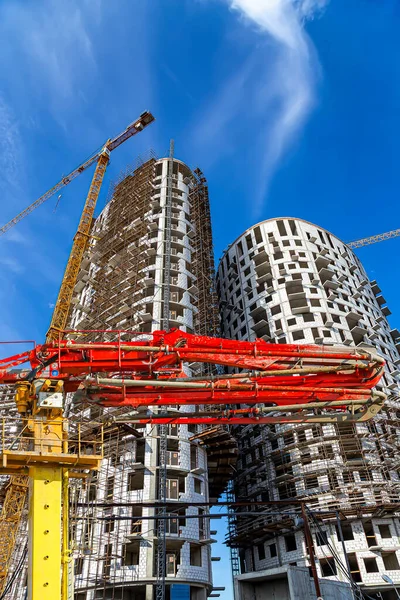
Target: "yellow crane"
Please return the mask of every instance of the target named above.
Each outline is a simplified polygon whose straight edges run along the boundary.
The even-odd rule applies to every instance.
[[[89,239],[92,221],[105,172],[110,159],[110,153],[124,142],[138,133],[154,121],[154,116],[146,111],[117,136],[109,140],[88,159],[0,229],[1,236],[96,162],[96,167],[74,239],[54,310],[50,326],[46,338],[47,343],[57,339],[66,327],[74,289],[84,253]],[[0,595],[4,593],[16,539],[24,508],[28,489],[29,476],[23,475],[12,475],[6,489],[5,498],[0,516]],[[56,565],[56,570],[45,587],[37,576],[36,570],[40,569],[39,564],[31,564],[29,598],[36,600],[57,600],[61,597],[57,590],[57,568],[60,562],[57,558],[60,548],[60,532],[52,536],[47,536],[46,541],[54,552],[49,552],[46,564],[47,571]],[[56,406],[49,412],[36,405],[33,410],[33,417],[28,425],[35,436],[43,438],[42,428],[38,427],[35,416],[45,420],[51,419],[52,437],[55,451],[61,452],[63,448],[58,448],[59,442],[63,437],[62,429],[65,424],[62,417],[62,408]],[[36,501],[31,502],[30,512],[40,512],[40,498],[43,493],[43,486],[51,477],[48,472],[48,467],[38,463],[29,474],[32,478],[31,495]],[[49,489],[54,488],[54,504],[59,504],[61,511],[61,492],[63,481],[56,475],[52,486],[46,487],[46,496],[50,496]],[[67,598],[67,579],[68,557],[64,547],[63,564],[63,598]],[[34,546],[41,543],[33,536],[31,555],[39,555],[34,550]],[[23,397],[27,390],[21,389],[17,394],[16,400]],[[41,521],[45,527],[46,514]],[[64,482],[64,495],[68,492]],[[56,394],[58,390],[48,390]]]

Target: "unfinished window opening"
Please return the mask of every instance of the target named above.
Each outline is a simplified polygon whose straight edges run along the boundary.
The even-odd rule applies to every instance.
[[[167,441],[167,451],[178,451],[179,449],[179,440],[177,439],[172,439],[168,438]]]
[[[260,561],[265,559],[266,556],[265,551],[265,547],[263,543],[257,545],[258,554],[258,558]]]
[[[179,425],[177,424],[171,424],[169,425],[168,426],[168,435],[174,437],[179,437]]]
[[[255,239],[257,244],[259,244],[263,242],[263,240],[261,232],[260,227],[255,227],[253,231],[254,231]]]
[[[179,526],[178,517],[174,514],[171,513],[166,515],[168,517],[165,521],[165,531],[167,535],[178,535],[179,533]]]
[[[140,534],[142,530],[142,512],[143,508],[140,506],[133,506],[132,509],[131,533],[132,534]]]
[[[283,435],[284,446],[289,445],[296,443],[295,442],[293,432],[288,432]]]
[[[200,479],[196,478],[194,478],[194,492],[197,493],[202,494],[202,483]]]
[[[114,477],[110,477],[107,479],[106,496],[108,498],[109,498],[113,496],[114,488]]]
[[[384,563],[385,569],[390,570],[399,570],[400,568],[399,562],[397,557],[396,552],[389,552],[387,553],[382,553],[382,558]]]
[[[293,340],[296,341],[301,340],[305,338],[304,332],[300,330],[301,331],[294,331],[292,332]]]
[[[292,235],[297,236],[298,234],[296,224],[294,220],[290,220],[288,221],[289,225]]]
[[[193,566],[201,567],[202,565],[202,551],[201,546],[194,544],[190,544],[190,565]]]
[[[316,475],[309,475],[305,477],[304,480],[305,489],[311,489],[316,488],[319,486],[318,481],[318,479]]]
[[[136,441],[136,462],[144,464],[145,450],[145,439]]]
[[[204,516],[206,513],[205,509],[199,508],[198,510],[199,520],[198,518],[199,528],[199,539],[204,539],[207,537],[207,533],[206,520]]]
[[[279,233],[281,237],[287,236],[287,234],[284,222],[282,220],[278,220],[280,221],[277,221],[277,225]]]
[[[123,544],[122,549],[122,566],[139,565],[140,543],[139,541],[135,541],[127,544]]]
[[[198,451],[197,446],[196,444],[192,444],[190,448],[190,459],[191,469],[196,469],[198,466]]]
[[[298,548],[297,547],[296,538],[294,534],[288,534],[284,536],[285,546],[287,552],[294,551]]]
[[[375,546],[377,545],[377,542],[375,534],[372,523],[371,521],[367,521],[363,523],[363,525],[364,533],[367,540],[368,547]]]
[[[111,564],[112,548],[112,544],[107,544],[104,546],[104,550],[103,571],[103,576],[104,578],[108,578],[110,574]]]
[[[251,250],[253,246],[253,244],[251,234],[250,234],[245,237],[247,248],[249,250]]]
[[[304,323],[305,322],[312,322],[316,319],[315,318],[313,313],[303,313],[302,315]]]
[[[138,471],[133,471],[128,474],[128,491],[131,491],[142,490],[144,486],[144,472],[145,471],[142,470]]]
[[[273,543],[269,545],[270,557],[272,558],[277,556],[277,548],[275,543]]]
[[[79,556],[79,557],[75,559],[74,570],[74,574],[77,575],[82,575],[83,571],[83,568],[84,560],[82,556]]]
[[[96,500],[97,496],[97,481],[89,483],[88,496],[87,495],[88,502],[93,502]]]
[[[92,538],[93,532],[92,523],[87,522],[84,527],[83,540],[84,549],[87,550],[87,549],[92,547],[92,542],[93,542]]]
[[[364,559],[365,568],[367,573],[372,573],[379,572],[377,562],[375,558],[364,558],[363,561]]]
[[[328,536],[326,531],[320,531],[316,532],[316,543],[318,546],[327,545],[328,543]]]
[[[390,526],[387,524],[379,524],[378,527],[381,538],[388,539],[392,537],[391,531],[390,530]]]
[[[359,567],[356,555],[355,553],[350,553],[348,554],[348,558],[350,569],[351,575],[354,581],[358,583],[362,581]]]
[[[108,519],[105,523],[104,529],[105,533],[110,533],[114,531],[115,523],[115,518],[112,514],[112,512],[108,512],[110,513],[103,515]]]
[[[320,300],[318,299],[311,298],[310,301],[311,306],[317,307],[321,306]]]
[[[179,480],[177,479],[167,479],[166,484],[166,495],[167,499],[175,499],[175,500],[179,499]]]
[[[347,541],[354,540],[354,534],[351,523],[342,522],[341,524],[341,528],[344,541]],[[336,524],[336,528],[338,540],[340,540],[340,537],[337,525]]]
[[[178,553],[167,553],[166,558],[166,572],[167,576],[175,576],[177,571],[177,569],[179,562],[179,557]]]
[[[333,557],[328,557],[326,558],[320,559],[320,564],[321,572],[323,577],[328,577],[332,576],[337,575],[337,570],[335,561]]]

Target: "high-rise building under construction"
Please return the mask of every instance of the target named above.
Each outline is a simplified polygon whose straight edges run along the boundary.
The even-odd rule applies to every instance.
[[[76,413],[82,415],[87,424],[98,419],[109,422],[105,434],[105,458],[100,472],[90,477],[71,497],[75,546],[75,592],[77,600],[113,599],[128,600],[151,600],[157,597],[205,600],[212,588],[210,531],[207,506],[190,506],[194,503],[207,503],[210,495],[218,496],[224,485],[211,469],[218,466],[218,458],[213,459],[213,431],[206,434],[196,425],[171,425],[166,432],[161,426],[131,427],[129,423],[114,425],[110,421],[110,411],[79,405]],[[216,335],[218,326],[217,305],[213,285],[214,269],[209,201],[206,181],[200,170],[191,170],[182,162],[174,158],[158,159],[151,157],[124,173],[111,189],[111,198],[93,225],[91,242],[85,257],[75,290],[74,306],[70,321],[71,328],[86,331],[82,335],[90,339],[130,339],[140,331],[142,338],[154,330],[176,327],[188,332]],[[190,364],[190,373],[201,373],[200,364]],[[156,504],[167,500],[169,508],[162,513]],[[190,410],[194,407],[181,407],[181,411]],[[158,594],[163,584],[166,592]],[[166,565],[163,572],[160,560]]]
[[[260,426],[254,425],[244,426],[237,431],[240,457],[234,482],[235,495],[242,500],[275,501],[304,500],[312,511],[326,514],[319,526],[314,525],[314,542],[319,576],[347,581],[349,577],[373,598],[392,599],[391,584],[381,578],[383,572],[396,584],[400,584],[400,525],[398,515],[400,492],[399,448],[400,444],[399,411],[400,333],[390,328],[387,319],[390,312],[376,281],[370,281],[360,261],[349,247],[326,230],[300,219],[283,218],[264,221],[246,231],[225,251],[218,268],[217,283],[224,336],[231,338],[253,340],[257,337],[276,343],[371,345],[386,359],[386,371],[380,387],[387,396],[384,408],[372,421],[354,424],[339,423]],[[292,517],[295,507],[262,507],[258,517],[237,513],[229,529],[236,576],[241,562],[243,588],[259,597],[270,574],[291,565],[304,566],[310,565],[300,520]]]

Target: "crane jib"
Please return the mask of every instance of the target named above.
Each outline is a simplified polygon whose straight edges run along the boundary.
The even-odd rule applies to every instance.
[[[4,234],[15,225],[54,195],[58,191],[73,181],[79,175],[97,161],[104,148],[104,144],[100,149],[87,160],[81,164],[66,176],[62,177],[62,179],[35,201],[3,226],[0,229],[0,236]],[[131,124],[122,132],[107,144],[107,150],[112,151],[128,139],[143,130],[148,125],[155,120],[153,116],[150,112],[145,112],[136,121]]]

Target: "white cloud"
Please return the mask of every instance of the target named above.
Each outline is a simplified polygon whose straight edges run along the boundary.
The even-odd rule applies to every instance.
[[[41,108],[48,105],[55,119],[64,126],[62,112],[67,109],[73,110],[84,94],[83,90],[97,74],[97,68],[94,49],[89,31],[95,24],[91,17],[92,9],[87,2],[58,2],[58,0],[43,0],[34,4],[18,3],[4,3],[0,5],[0,37],[6,50],[0,57],[0,63],[4,77],[14,89],[25,92],[30,91],[32,102],[39,101]]]
[[[24,268],[20,261],[15,258],[16,257],[8,256],[0,256],[0,265],[2,265],[7,268],[7,269],[13,273],[18,274],[22,273],[24,270]]]
[[[0,94],[0,156],[1,188],[11,186],[15,187],[21,174],[21,158],[20,154],[21,146],[21,142],[17,120],[14,116],[11,109],[7,104],[4,98]]]
[[[255,24],[273,40],[276,48],[275,67],[268,76],[268,93],[264,89],[265,111],[270,110],[273,104],[275,108],[273,120],[268,123],[265,139],[261,175],[262,182],[254,211],[258,217],[271,179],[283,154],[303,125],[315,102],[315,82],[317,66],[311,43],[302,26],[302,19],[311,19],[328,4],[328,0],[229,0],[230,6]]]
[[[315,88],[319,67],[315,51],[309,38],[303,27],[304,20],[313,18],[321,12],[330,0],[223,0],[240,16],[244,24],[253,26],[258,34],[250,57],[243,66],[234,67],[235,73],[221,87],[200,119],[201,124],[194,133],[193,139],[198,146],[209,145],[210,140],[221,140],[222,144],[211,144],[210,153],[214,152],[215,160],[222,154],[228,153],[233,145],[238,146],[246,135],[246,144],[257,148],[257,161],[258,177],[257,192],[253,196],[253,217],[259,217],[272,178],[284,154],[299,133],[315,103]],[[253,135],[243,131],[243,122]]]

